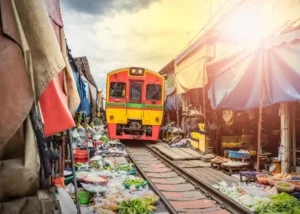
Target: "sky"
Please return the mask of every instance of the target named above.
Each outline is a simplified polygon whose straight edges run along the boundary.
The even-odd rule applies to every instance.
[[[209,19],[220,7],[222,0],[60,0],[61,7],[67,41],[72,53],[73,57],[87,56],[92,74],[100,90],[105,88],[106,74],[110,71],[125,67],[143,67],[154,71],[158,71],[163,67],[185,48],[189,42],[205,24]]]

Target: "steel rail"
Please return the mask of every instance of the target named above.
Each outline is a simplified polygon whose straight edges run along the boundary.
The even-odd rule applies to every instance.
[[[220,204],[221,208],[227,209],[229,211],[235,214],[254,214],[254,213],[225,195],[221,193],[217,190],[211,186],[201,182],[197,176],[193,175],[181,168],[166,157],[154,149],[147,145],[145,145],[147,148],[149,150],[154,154],[164,161],[168,163],[168,165],[172,167],[175,171],[180,172],[179,174],[182,176],[187,178],[187,180],[192,181],[192,183],[197,185],[197,188],[204,192],[205,193],[207,197],[210,197],[214,200]]]
[[[134,163],[137,169],[142,176],[148,180],[148,183],[149,185],[153,190],[160,198],[160,199],[164,204],[168,210],[172,214],[176,214],[178,213],[169,202],[156,186],[153,183],[146,174],[141,168],[139,165],[131,155],[129,151],[127,150],[126,146],[124,146],[125,150],[133,163]]]

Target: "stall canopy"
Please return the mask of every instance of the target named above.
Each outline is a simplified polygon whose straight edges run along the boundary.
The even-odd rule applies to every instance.
[[[175,87],[171,88],[168,88],[165,93],[165,110],[168,111],[175,111],[181,107],[181,97],[180,93],[178,96],[175,92]]]
[[[260,101],[260,96],[262,96],[263,105],[269,105],[282,102],[290,102],[300,100],[300,64],[299,60],[300,54],[300,31],[298,30],[273,37],[265,41],[263,46],[245,51],[236,55],[235,57],[229,59],[219,60],[217,63],[208,65],[207,68],[210,72],[214,72],[214,78],[208,93],[213,108],[219,108],[237,110],[245,110],[259,107]]]
[[[89,65],[87,58],[87,57],[83,56],[85,57],[78,57],[74,58],[76,64],[81,73],[83,74],[88,81],[89,82],[97,89],[97,86],[95,81],[91,73]]]
[[[175,58],[174,62],[175,66],[175,85],[177,94],[182,94],[187,92],[192,89],[201,88],[205,86],[207,82],[207,77],[205,68],[206,52],[206,46],[203,39],[204,38],[200,38],[181,54]]]

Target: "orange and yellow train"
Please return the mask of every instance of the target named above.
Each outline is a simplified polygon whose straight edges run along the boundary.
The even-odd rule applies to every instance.
[[[160,127],[162,123],[164,108],[164,79],[160,74],[143,68],[134,67],[130,67],[113,71],[107,74],[106,89],[106,117],[109,136],[112,139],[127,139],[150,140],[158,140],[159,137]]]

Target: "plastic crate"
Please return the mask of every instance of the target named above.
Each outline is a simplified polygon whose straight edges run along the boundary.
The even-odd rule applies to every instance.
[[[74,162],[76,163],[80,162],[81,163],[87,163],[88,162],[88,158],[87,157],[85,158],[78,158],[74,157]]]
[[[229,158],[238,158],[243,159],[241,158],[248,159],[250,158],[250,154],[248,153],[244,153],[236,151],[229,151]]]

